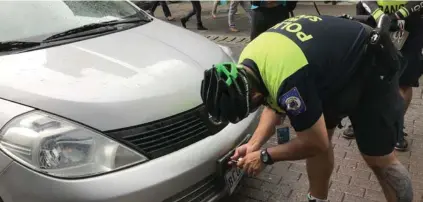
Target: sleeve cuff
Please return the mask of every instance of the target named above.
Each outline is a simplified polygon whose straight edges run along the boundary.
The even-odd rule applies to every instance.
[[[371,13],[373,14],[371,14],[376,21],[385,13],[381,10],[379,9],[377,9],[373,12]]]
[[[248,67],[252,68],[256,67],[256,65],[254,61],[250,59],[246,58],[245,59],[239,62],[239,64],[241,64]]]
[[[317,109],[314,113],[310,113],[309,117],[299,120],[291,121],[291,124],[296,132],[301,132],[312,127],[319,119],[322,114],[322,112],[317,112]]]
[[[396,15],[402,19],[403,19],[409,16],[409,13],[407,9],[403,7],[396,12],[395,13]]]

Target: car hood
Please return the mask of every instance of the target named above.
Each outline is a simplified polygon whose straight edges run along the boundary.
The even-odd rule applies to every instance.
[[[170,116],[192,108],[201,104],[200,87],[204,70],[214,63],[229,60],[228,56],[215,44],[201,36],[155,19],[154,21],[139,27],[116,33],[60,46],[17,54],[0,57],[0,98],[15,102],[65,117],[102,131],[128,127],[149,122]]]

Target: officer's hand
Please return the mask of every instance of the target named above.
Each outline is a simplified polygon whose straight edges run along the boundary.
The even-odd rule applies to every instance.
[[[265,164],[261,161],[260,156],[260,151],[255,151],[248,154],[244,157],[238,161],[237,166],[250,176],[256,176],[265,168]]]
[[[241,158],[245,157],[248,154],[257,150],[252,145],[247,143],[248,144],[241,145],[240,147],[236,148],[234,155],[230,158],[232,159],[230,160],[237,161]],[[229,161],[228,164],[231,165],[234,163],[231,161]]]

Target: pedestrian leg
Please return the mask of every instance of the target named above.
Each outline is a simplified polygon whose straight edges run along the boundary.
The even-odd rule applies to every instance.
[[[250,36],[250,40],[253,40],[263,32],[266,31],[267,27],[265,23],[265,16],[266,8],[257,8],[252,10],[252,23]]]
[[[237,8],[240,2],[238,1],[232,1],[231,0],[230,5],[228,16],[228,20],[229,28],[232,32],[237,32],[240,31],[236,28],[234,20],[235,16],[236,11],[237,13]]]
[[[408,38],[401,51],[402,55],[407,59],[408,63],[403,72],[400,78],[400,93],[405,102],[404,113],[404,117],[410,104],[413,96],[413,92],[412,87],[419,87],[419,80],[421,68],[420,64],[421,51],[423,44],[423,38],[417,36],[413,38]],[[406,133],[403,130],[399,135],[396,145],[397,151],[404,151],[408,150],[408,142],[405,138]],[[419,24],[423,26],[423,23]]]
[[[154,2],[153,2],[150,9],[149,10],[151,15],[154,16],[155,11],[159,3],[160,2],[156,1]]]
[[[271,8],[266,16],[268,18],[266,19],[267,25],[267,29],[268,29],[281,22],[289,18],[290,16],[289,12],[285,6],[276,6],[278,7]]]
[[[174,20],[174,19],[171,14],[170,10],[166,2],[167,1],[160,1],[161,6],[163,10],[165,17],[170,21]]]
[[[214,1],[212,10],[211,14],[213,19],[214,18],[215,20],[216,16],[217,8],[220,2],[220,0],[216,0],[217,1]]]
[[[283,6],[276,6],[278,7],[268,8],[259,8],[253,9],[252,14],[252,26],[250,38],[252,40],[256,37],[270,28],[276,24],[281,22],[286,19],[289,18],[289,13],[287,9]]]
[[[202,10],[200,1],[191,1],[192,4],[195,11],[195,13],[197,21],[197,29],[200,30],[206,30],[208,29],[204,27],[202,23],[201,16],[201,10]]]
[[[185,17],[181,18],[181,23],[184,28],[186,28],[186,23],[192,16],[196,15],[196,11],[197,12],[193,2],[191,0],[191,2],[193,6],[193,10],[192,8],[191,12],[188,13]]]
[[[247,16],[249,20],[250,25],[252,23],[251,10],[251,3],[248,1],[240,1],[240,4],[246,13]]]

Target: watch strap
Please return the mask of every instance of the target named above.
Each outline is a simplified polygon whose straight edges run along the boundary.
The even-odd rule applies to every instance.
[[[260,157],[262,162],[267,165],[272,165],[274,162],[267,150],[267,149],[268,148],[264,149],[261,151],[261,155]],[[264,157],[267,157],[265,160]]]

